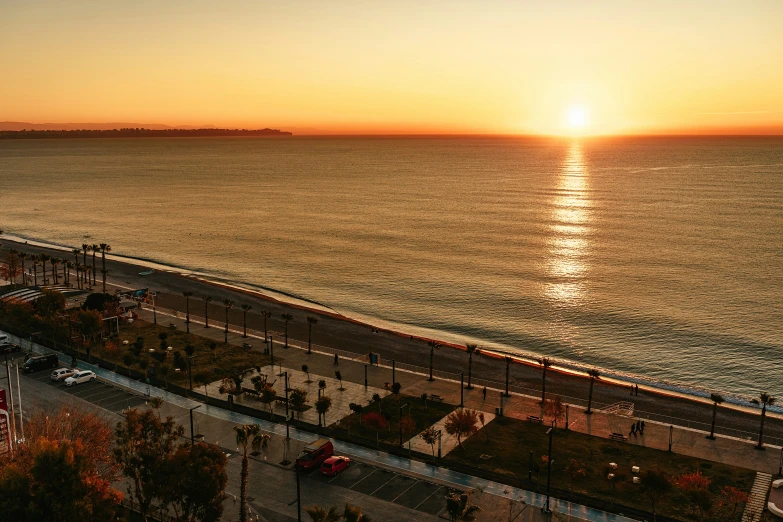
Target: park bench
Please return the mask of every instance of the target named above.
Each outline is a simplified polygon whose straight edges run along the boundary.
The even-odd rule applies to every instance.
[[[543,421],[543,419],[537,416],[533,415],[528,415],[527,418],[527,420],[531,422],[542,423]]]
[[[428,398],[431,400],[442,402],[444,401],[443,397],[440,396],[435,394],[431,394]]]
[[[170,323],[169,326],[170,329],[172,329],[176,330],[177,328],[177,327],[174,323]]]
[[[242,347],[246,349],[252,349],[252,345],[246,342],[242,344]]]
[[[611,434],[609,438],[613,440],[622,442],[627,441],[627,437],[620,433],[616,433],[616,432]]]

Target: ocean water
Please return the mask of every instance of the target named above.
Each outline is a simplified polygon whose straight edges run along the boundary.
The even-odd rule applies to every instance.
[[[8,233],[68,245],[107,241],[117,254],[146,258],[226,280],[290,293],[375,324],[519,354],[546,354],[569,366],[598,366],[614,374],[680,388],[752,396],[763,390],[783,397],[783,138],[655,138],[570,140],[517,138],[294,138],[285,139],[185,139],[0,141],[0,227]]]

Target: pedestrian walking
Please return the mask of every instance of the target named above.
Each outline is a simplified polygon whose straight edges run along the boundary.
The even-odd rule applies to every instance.
[[[641,433],[641,422],[642,421],[638,420],[636,422],[636,431],[639,433]]]
[[[636,425],[634,424],[632,424],[631,429],[629,434],[629,438],[633,435],[635,438],[636,434]]]
[[[632,385],[630,385],[630,395],[633,396],[634,390],[634,386]]]
[[[487,390],[486,385],[483,389],[483,399],[486,400]]]
[[[640,426],[640,432],[643,434],[645,427],[645,423],[642,419]]]
[[[338,355],[336,352],[334,355],[334,365],[338,365],[339,364],[339,360]]]
[[[635,395],[638,396],[638,392],[639,388],[637,383],[635,386]]]

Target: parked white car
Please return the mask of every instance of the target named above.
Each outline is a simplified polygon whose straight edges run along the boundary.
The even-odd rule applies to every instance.
[[[94,372],[90,371],[79,371],[79,372],[70,377],[68,377],[65,381],[66,386],[72,386],[78,384],[95,381],[97,377]]]
[[[52,381],[61,381],[70,377],[74,375],[78,372],[78,369],[72,369],[63,367],[53,371],[50,377]]]

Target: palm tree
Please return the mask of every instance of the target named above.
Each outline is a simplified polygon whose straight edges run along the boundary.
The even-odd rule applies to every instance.
[[[34,286],[38,286],[37,283],[37,267],[40,262],[40,256],[38,255],[32,255],[31,258],[33,268]]]
[[[288,323],[293,320],[293,316],[291,314],[287,313],[286,313],[281,314],[281,315],[285,322],[285,348],[288,348]]]
[[[225,299],[222,301],[225,308],[225,328],[224,333],[225,337],[224,342],[227,343],[227,338],[229,329],[228,316],[228,311],[234,306],[234,302],[229,299]]]
[[[542,368],[542,398],[540,404],[544,404],[545,399],[546,385],[546,379],[547,369],[552,365],[552,361],[548,357],[544,357],[538,360],[538,362]]]
[[[466,346],[466,350],[469,356],[468,381],[466,389],[473,389],[471,384],[472,368],[472,358],[474,353],[477,349],[477,344],[468,343]]]
[[[346,503],[343,516],[345,522],[372,522],[369,516],[363,514],[361,508],[350,504]]]
[[[473,522],[476,517],[476,512],[480,511],[480,507],[475,505],[471,505],[468,494],[463,492],[464,493],[455,493],[451,494],[446,497],[446,512],[449,519],[453,522]]]
[[[186,300],[186,330],[188,334],[189,332],[190,317],[189,314],[189,299],[193,294],[193,292],[188,291],[184,291],[183,294]]]
[[[268,441],[268,437],[260,434],[260,427],[256,424],[245,424],[243,425],[234,427],[237,445],[243,447],[243,456],[241,470],[240,499],[240,522],[246,522],[248,518],[247,515],[247,497],[248,475],[249,472],[248,447],[265,446]]]
[[[264,342],[267,342],[268,337],[267,334],[267,319],[272,315],[270,311],[266,310],[262,310],[261,314],[264,320]]]
[[[210,296],[202,296],[203,301],[204,299],[205,309],[205,328],[209,328],[208,323],[208,307],[209,303],[212,299],[212,297]]]
[[[314,504],[313,506],[304,508],[310,517],[312,522],[338,522],[342,518],[335,506],[330,507],[328,511],[324,508]]]
[[[706,438],[711,440],[715,440],[714,432],[715,428],[716,417],[718,408],[718,405],[724,402],[724,398],[719,394],[711,393],[710,398],[713,402],[713,412],[710,435],[709,434]]]
[[[87,261],[87,254],[90,250],[91,246],[85,243],[81,245],[83,258],[83,267],[88,266]],[[86,286],[89,286],[89,272],[83,270],[83,274],[85,277]]]
[[[55,258],[50,258],[50,262],[52,273],[53,284],[57,285],[59,281],[58,278],[58,274],[56,269],[60,262],[60,260]]]
[[[312,353],[311,348],[311,337],[312,327],[318,323],[318,319],[317,318],[312,316],[308,316],[307,318],[308,326],[308,349],[307,353],[310,354]]]
[[[756,449],[763,449],[763,431],[766,412],[767,407],[772,405],[775,403],[776,399],[765,392],[761,392],[758,399],[753,399],[752,402],[757,405],[761,405],[762,407],[760,430],[759,435],[759,440]]]
[[[97,284],[96,260],[96,255],[101,245],[93,244],[90,248],[92,252],[92,261],[93,285]]]
[[[241,306],[243,313],[243,338],[247,338],[247,312],[252,309],[252,305],[243,304]]]
[[[78,264],[79,262],[79,256],[81,253],[81,249],[76,248],[71,251],[74,254],[75,258],[75,263]]]
[[[103,287],[103,293],[106,293],[106,273],[107,273],[106,269],[105,256],[107,251],[111,251],[111,246],[106,243],[100,243],[99,247],[101,251],[102,259],[102,265]]]
[[[9,255],[12,256],[18,256],[19,252],[17,250],[13,249],[9,249]],[[11,272],[9,275],[11,284],[15,284],[15,273]]]
[[[503,396],[510,397],[509,389],[510,373],[510,366],[513,359],[509,355],[504,357],[506,363],[505,380],[505,391]]]
[[[41,253],[39,257],[42,266],[43,286],[48,284],[47,274],[46,269],[47,271],[47,264],[51,258],[51,256],[45,253]]]
[[[27,283],[26,275],[25,270],[25,260],[29,258],[31,256],[25,252],[20,252],[19,257],[21,261],[23,285],[26,285]]]
[[[435,349],[439,348],[441,346],[438,342],[434,340],[427,341],[430,348],[430,364],[429,381],[434,381],[433,375],[434,353]]]
[[[587,411],[586,409],[585,414],[592,414],[591,405],[592,401],[594,381],[600,378],[600,372],[596,369],[592,369],[588,370],[588,374],[590,378],[590,384]]]
[[[66,273],[66,285],[67,283],[70,287],[70,273],[71,269],[73,269],[75,265],[70,261],[65,261],[65,266],[66,270],[65,275]]]

